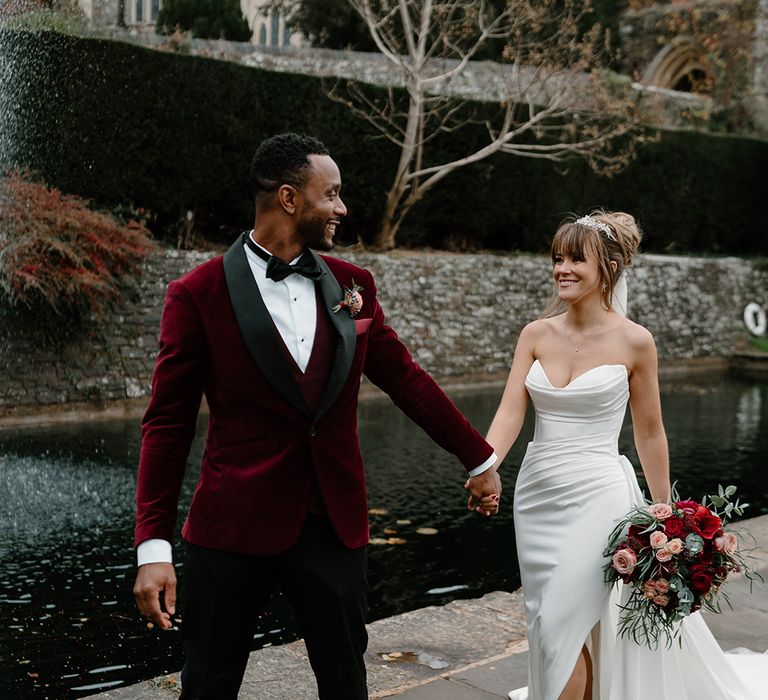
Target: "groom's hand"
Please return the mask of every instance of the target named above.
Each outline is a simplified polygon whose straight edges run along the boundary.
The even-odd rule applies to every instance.
[[[141,614],[150,619],[162,629],[168,629],[172,627],[171,615],[175,614],[176,592],[176,579],[174,567],[169,563],[149,563],[139,567],[133,591]],[[163,598],[165,610],[161,607],[161,594]]]
[[[465,484],[465,488],[470,491],[467,505],[468,509],[489,516],[498,512],[499,504],[502,491],[502,487],[500,478],[495,465],[478,476],[470,477]]]

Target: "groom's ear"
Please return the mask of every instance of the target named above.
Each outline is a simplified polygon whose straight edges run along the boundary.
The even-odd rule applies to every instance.
[[[609,265],[611,269],[614,274],[617,272],[618,268],[618,263],[614,260],[609,260]]]
[[[280,205],[286,213],[293,215],[296,211],[297,203],[298,190],[290,184],[282,184],[277,192],[277,199]]]

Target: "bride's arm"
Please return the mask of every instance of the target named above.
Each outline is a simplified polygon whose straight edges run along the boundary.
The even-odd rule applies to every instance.
[[[658,376],[658,363],[655,345],[652,335],[645,329],[636,325],[632,330],[630,341],[632,346],[634,359],[630,381],[630,402],[635,444],[645,478],[654,501],[667,501],[670,495],[669,458],[667,440],[662,420]]]
[[[517,438],[524,422],[528,400],[528,395],[525,385],[525,379],[534,359],[534,345],[541,321],[535,321],[522,328],[515,350],[511,368],[502,398],[485,440],[492,446],[498,458],[496,464],[500,465]]]

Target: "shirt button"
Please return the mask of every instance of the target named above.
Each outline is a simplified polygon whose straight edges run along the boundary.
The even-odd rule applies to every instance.
[[[297,299],[295,296],[293,299],[294,303],[295,301],[296,303]]]
[[[315,426],[311,426],[309,432],[310,437],[312,437],[316,436],[317,432]]]
[[[300,341],[301,342],[303,343],[304,342],[304,338],[301,338]]]

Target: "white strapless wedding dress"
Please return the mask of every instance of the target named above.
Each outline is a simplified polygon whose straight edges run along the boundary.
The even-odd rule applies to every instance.
[[[685,619],[682,644],[653,651],[616,636],[619,592],[603,583],[603,547],[616,522],[643,498],[630,462],[618,452],[618,439],[629,395],[627,370],[624,365],[600,365],[575,378],[563,389],[552,386],[539,360],[534,361],[525,383],[536,411],[535,432],[520,469],[514,494],[514,516],[517,548],[527,615],[529,652],[529,687],[510,692],[512,700],[557,700],[571,674],[584,643],[588,644],[593,664],[593,700],[766,700],[768,696],[768,655],[724,654],[698,612]]]

